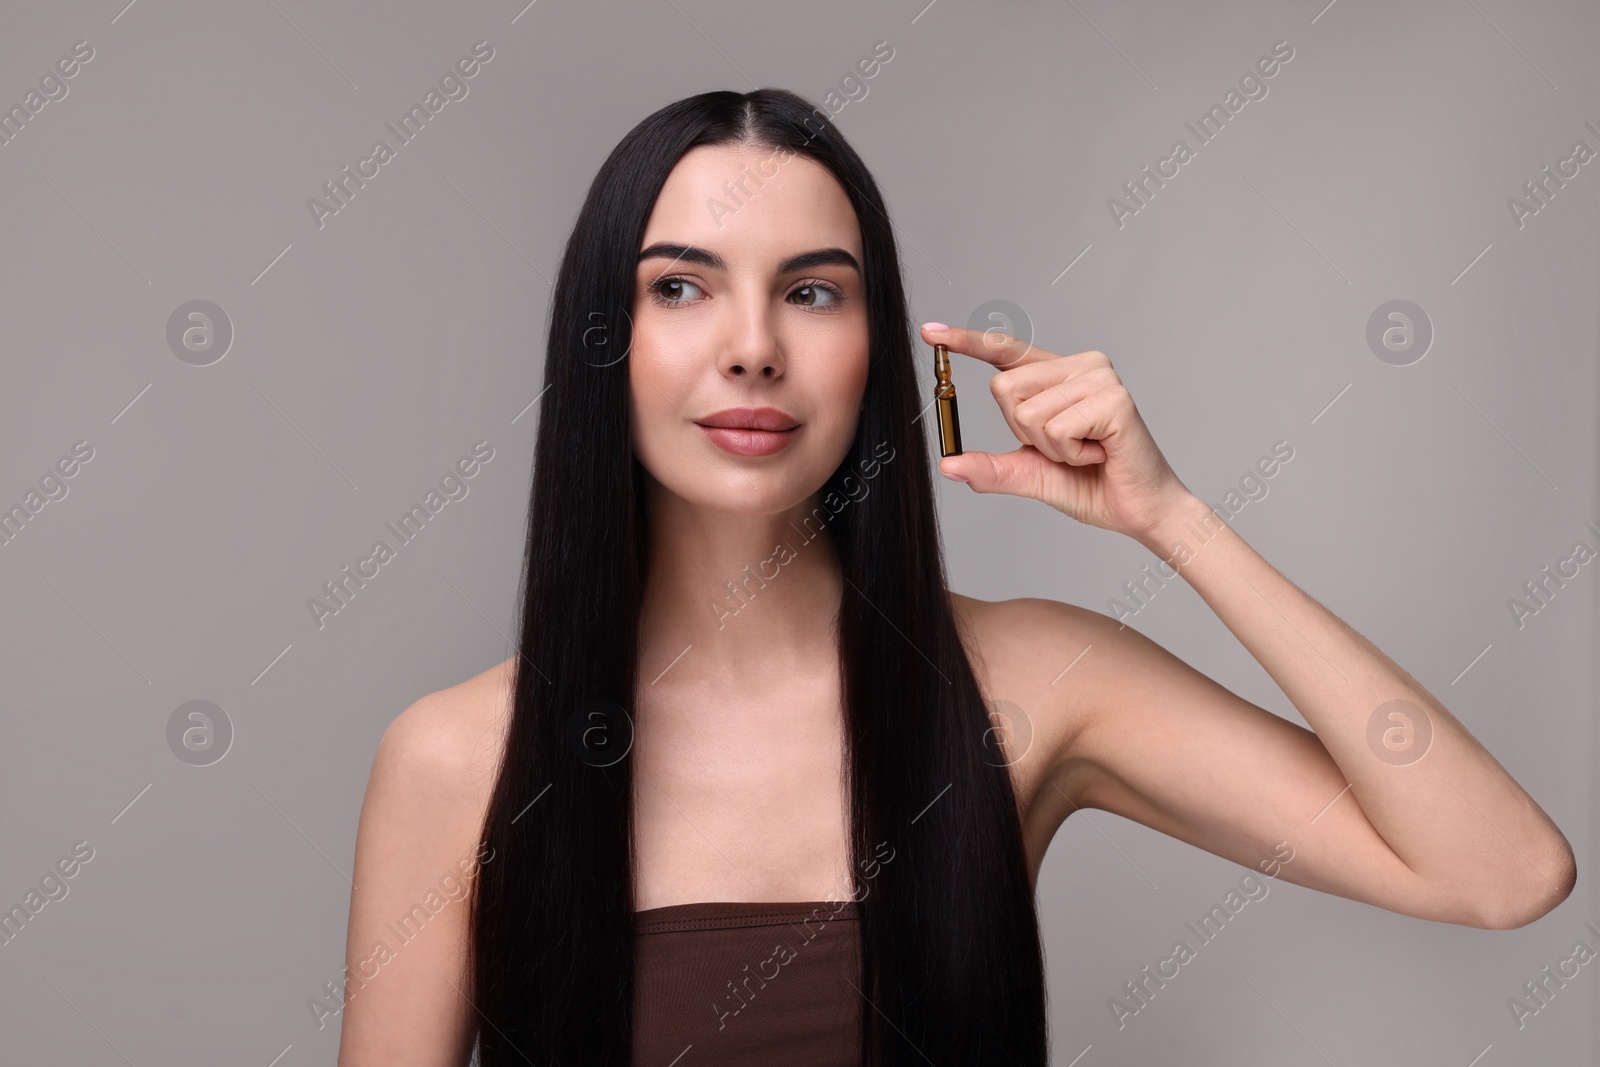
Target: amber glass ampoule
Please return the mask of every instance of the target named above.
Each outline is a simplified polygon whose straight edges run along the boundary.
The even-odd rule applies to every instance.
[[[951,378],[951,369],[947,346],[943,344],[934,344],[936,383],[934,392],[936,403],[942,457],[962,453],[956,397],[956,391]]]

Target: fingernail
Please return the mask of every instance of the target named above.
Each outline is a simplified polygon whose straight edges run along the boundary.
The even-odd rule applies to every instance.
[[[950,329],[947,325],[939,322],[928,322],[923,324],[923,328],[932,332],[946,332]]]
[[[941,474],[948,479],[964,483],[968,481],[966,478],[958,474],[948,473],[941,470]]]

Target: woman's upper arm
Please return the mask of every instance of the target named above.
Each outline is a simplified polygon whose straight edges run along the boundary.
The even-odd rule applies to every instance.
[[[1055,781],[1068,785],[1074,805],[1111,811],[1251,868],[1266,869],[1287,881],[1417,917],[1482,926],[1481,917],[1463,911],[1410,870],[1369,822],[1338,767],[1315,733],[1243,699],[1143,635],[1103,614],[1051,601],[1062,660],[1088,649],[1061,681],[1074,687],[1059,703],[1072,703],[1077,727],[1055,754]]]
[[[467,1064],[476,1031],[477,1014],[470,1004],[468,896],[479,863],[494,859],[479,852],[480,823],[490,784],[477,716],[461,686],[423,697],[394,720],[383,735],[371,768],[358,826],[346,952],[346,997],[342,1017],[338,1067]]]

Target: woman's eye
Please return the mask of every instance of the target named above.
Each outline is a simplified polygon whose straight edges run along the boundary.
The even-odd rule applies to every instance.
[[[698,285],[684,277],[670,276],[658,280],[650,285],[649,289],[658,304],[665,306],[681,306],[695,301],[703,292]],[[817,282],[805,285],[790,293],[790,299],[802,306],[822,308],[831,308],[845,300],[843,292],[830,284]]]
[[[687,289],[699,292],[698,286],[683,277],[667,277],[656,282],[650,288],[653,293],[657,295],[659,302],[670,305],[680,304],[690,302],[690,298],[683,292]]]
[[[801,287],[793,292],[790,296],[800,298],[798,302],[806,306],[829,306],[839,303],[843,298],[842,292],[832,286],[819,283],[813,283]]]

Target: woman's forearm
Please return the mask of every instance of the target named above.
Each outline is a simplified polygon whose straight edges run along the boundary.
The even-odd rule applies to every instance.
[[[1378,648],[1283,576],[1199,499],[1190,496],[1138,540],[1176,568],[1276,682],[1316,734],[1348,780],[1348,796],[1338,795],[1338,803],[1355,801],[1399,858],[1419,876],[1444,886],[1491,887],[1496,899],[1482,903],[1498,914],[1531,920],[1566,898],[1576,878],[1571,846],[1538,804],[1436,698]]]

